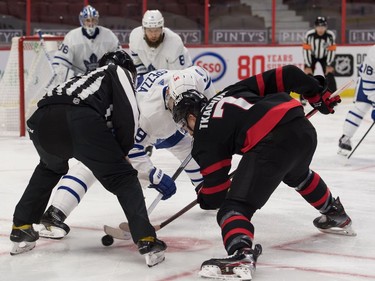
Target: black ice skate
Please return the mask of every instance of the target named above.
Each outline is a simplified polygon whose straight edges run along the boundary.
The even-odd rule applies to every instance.
[[[167,248],[167,245],[162,241],[154,237],[151,236],[140,239],[137,243],[138,249],[141,255],[145,256],[146,262],[146,264],[150,267],[154,266],[162,262],[165,258],[164,253]]]
[[[351,226],[352,222],[350,218],[346,213],[343,206],[340,201],[338,196],[331,205],[330,209],[325,213],[313,220],[314,225],[321,231],[327,233],[339,234],[343,235],[352,236],[357,236]]]
[[[232,255],[226,258],[214,258],[206,261],[201,265],[201,269],[199,273],[201,277],[216,279],[227,280],[251,280],[256,268],[256,262],[259,256],[262,252],[262,248],[260,244],[256,244],[254,249],[249,248],[245,248],[238,250]]]
[[[34,230],[32,225],[24,225],[17,227],[14,224],[12,227],[12,231],[10,235],[10,240],[14,243],[13,247],[10,252],[11,255],[15,255],[23,253],[31,250],[35,247],[36,243],[35,241],[39,239],[39,237],[38,233]]]
[[[346,156],[347,156],[352,149],[350,137],[343,135],[342,135],[339,140],[339,147],[338,154],[340,154]]]
[[[40,237],[55,239],[60,239],[64,237],[68,234],[70,230],[69,226],[64,223],[66,216],[62,211],[55,207],[51,205],[43,215],[40,222],[44,227],[41,228],[39,232]]]

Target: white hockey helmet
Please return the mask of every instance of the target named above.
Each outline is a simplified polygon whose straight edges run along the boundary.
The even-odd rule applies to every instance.
[[[143,28],[163,28],[164,26],[164,19],[160,11],[158,10],[147,10],[144,15],[142,20],[142,24]]]
[[[168,87],[169,87],[169,94],[173,99],[175,101],[179,100],[181,94],[189,90],[193,90],[193,89],[197,90],[197,83],[195,77],[190,73],[186,71],[182,70],[181,70],[172,75],[171,79],[170,79]]]
[[[90,5],[88,5],[83,8],[79,15],[79,19],[81,26],[85,29],[87,33],[91,36],[95,33],[96,28],[99,22],[99,13],[95,8]],[[88,19],[92,19],[92,23],[90,26],[86,26],[86,23],[84,22]]]

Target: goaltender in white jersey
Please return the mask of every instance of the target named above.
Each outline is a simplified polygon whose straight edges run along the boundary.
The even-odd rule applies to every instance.
[[[122,48],[116,35],[109,29],[98,25],[99,19],[99,12],[93,7],[88,5],[80,12],[79,17],[81,27],[72,30],[65,35],[63,43],[60,46],[53,59],[52,63],[56,75],[52,83],[55,85],[60,84],[73,76],[80,74],[84,74],[89,71],[96,69],[98,66],[98,61],[106,52],[115,51]]]
[[[143,76],[143,80],[139,82],[136,93],[136,97],[140,111],[139,127],[135,139],[135,145],[128,155],[131,163],[138,172],[138,176],[144,188],[146,180],[149,188],[156,188],[163,196],[162,200],[169,199],[176,191],[176,186],[173,179],[154,166],[144,148],[152,144],[157,149],[166,149],[182,162],[187,158],[191,151],[191,145],[192,139],[190,135],[181,131],[173,120],[172,115],[166,104],[170,95],[174,96],[193,88],[197,89],[209,98],[213,97],[216,93],[210,77],[206,70],[196,65],[183,70],[168,70],[162,69],[153,71]],[[82,199],[88,189],[93,183],[95,179],[91,172],[83,165],[79,163],[70,169],[68,174],[63,177],[58,186],[50,206],[42,217],[41,222],[45,227],[39,234],[43,237],[59,239],[67,235],[70,229],[64,222],[66,218]],[[196,187],[202,180],[199,167],[192,158],[184,170]]]
[[[175,33],[168,28],[164,27],[164,19],[159,10],[149,10],[145,12],[142,21],[142,25],[132,30],[129,37],[129,49],[135,65],[137,69],[137,74],[143,74],[158,69],[180,70],[188,67],[192,65],[192,61],[189,53],[187,49],[184,45],[179,35]]]

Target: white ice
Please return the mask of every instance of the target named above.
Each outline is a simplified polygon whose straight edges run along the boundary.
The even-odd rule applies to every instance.
[[[116,199],[97,182],[88,192],[83,200],[66,221],[72,227],[69,235],[62,240],[40,239],[32,251],[16,256],[8,255],[12,245],[9,239],[14,209],[26,186],[38,159],[37,154],[28,138],[10,137],[0,137],[0,280],[8,280],[89,281],[145,280],[149,281],[202,280],[197,274],[202,262],[212,257],[225,256],[219,228],[216,223],[215,211],[203,211],[197,206],[160,230],[157,235],[169,245],[164,263],[149,269],[131,241],[116,241],[111,247],[103,247],[101,242],[103,224],[115,226],[126,219]],[[313,219],[320,214],[309,205],[293,190],[281,184],[264,207],[256,213],[252,220],[255,226],[255,242],[263,245],[263,253],[258,260],[257,269],[253,280],[259,281],[322,280],[338,281],[375,280],[375,146],[375,129],[370,132],[349,160],[337,154],[337,145],[346,113],[351,104],[351,99],[346,99],[337,109],[335,115],[325,116],[318,113],[311,118],[318,132],[319,143],[311,168],[318,172],[330,188],[334,196],[339,196],[352,220],[357,236],[351,237],[320,233],[312,224]],[[170,200],[160,202],[150,217],[154,224],[160,223],[194,200],[196,194],[186,175],[182,174],[177,180],[178,191]],[[152,158],[155,164],[171,175],[180,164],[169,153],[155,150]],[[352,142],[355,146],[373,122],[368,113]],[[148,206],[157,195],[154,190],[145,190],[146,202]],[[312,108],[306,106],[306,112]]]

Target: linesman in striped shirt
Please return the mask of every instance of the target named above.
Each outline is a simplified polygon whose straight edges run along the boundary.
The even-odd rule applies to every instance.
[[[327,21],[325,17],[320,16],[315,19],[315,28],[310,30],[305,34],[305,38],[303,44],[304,69],[305,73],[313,75],[316,68],[316,64],[319,62],[326,77],[329,89],[332,91],[337,91],[336,82],[334,76],[334,63],[336,51],[335,35],[332,31],[328,30],[328,26]]]

